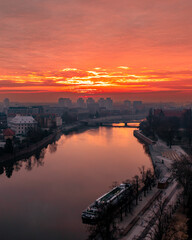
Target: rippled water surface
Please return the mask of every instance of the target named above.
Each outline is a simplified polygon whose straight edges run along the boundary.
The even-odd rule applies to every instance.
[[[50,145],[39,154],[29,159],[21,161],[14,165],[7,165],[3,170],[1,167],[0,184],[0,189],[1,193],[0,202],[0,231],[2,240],[18,239],[23,240],[61,240],[76,240],[87,239],[86,226],[81,223],[81,212],[98,197],[108,191],[114,181],[121,182],[126,179],[131,178],[138,173],[138,168],[145,164],[146,168],[151,167],[151,160],[145,152],[143,146],[133,135],[133,128],[110,128],[100,127],[100,128],[88,130],[84,132],[61,136],[58,141]]]

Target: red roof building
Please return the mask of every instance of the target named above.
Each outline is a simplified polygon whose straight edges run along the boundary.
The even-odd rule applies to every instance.
[[[12,139],[13,139],[13,138],[15,135],[15,133],[12,129],[8,128],[3,130],[3,135],[6,141],[6,139]]]

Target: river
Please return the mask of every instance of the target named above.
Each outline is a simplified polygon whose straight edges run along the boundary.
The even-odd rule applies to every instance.
[[[0,183],[0,189],[1,193],[0,202],[0,224],[1,240],[8,240],[16,239],[25,240],[37,240],[41,239],[52,240],[82,240],[87,238],[86,226],[81,223],[81,212],[91,203],[97,198],[109,190],[114,181],[121,183],[123,180],[130,179],[140,171],[137,169],[143,165],[147,168],[152,168],[151,160],[145,152],[144,147],[133,135],[133,128],[103,127],[97,128],[61,136],[59,140],[42,150],[38,156],[34,156],[29,159],[20,161],[13,165],[7,165],[6,168],[1,168]]]

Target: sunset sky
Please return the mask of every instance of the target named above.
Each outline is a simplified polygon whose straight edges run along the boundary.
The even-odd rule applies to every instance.
[[[192,101],[192,0],[186,0],[104,0],[0,0],[0,102],[7,96],[12,101],[48,102],[55,101],[60,97],[70,97],[74,99],[80,96],[104,97],[111,96],[115,99],[124,99],[150,101]]]

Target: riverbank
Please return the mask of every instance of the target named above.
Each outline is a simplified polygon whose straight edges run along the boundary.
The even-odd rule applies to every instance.
[[[126,217],[123,221],[118,223],[118,225],[121,230],[123,236],[122,240],[143,239],[145,238],[141,238],[150,231],[151,227],[150,225],[151,221],[155,221],[155,218],[153,214],[151,214],[155,204],[156,200],[156,196],[159,190],[158,190],[157,186],[150,191],[149,196],[143,198],[142,196],[142,200],[137,207],[135,205],[134,214]],[[171,150],[163,141],[159,140],[154,144],[149,144],[149,151],[154,168],[154,170],[158,176],[156,178],[160,179],[166,176],[170,176],[171,172],[171,165],[175,159],[179,159],[181,156],[186,154],[180,146],[173,146]],[[177,200],[181,192],[177,188],[177,182],[172,182],[168,187],[168,188],[163,190],[163,198],[167,200],[167,205],[169,208],[171,210],[177,206]],[[141,214],[142,210],[140,209],[145,209],[145,214]],[[146,143],[148,144],[148,139]]]
[[[58,133],[59,132],[55,132],[44,138],[40,141],[36,143],[32,144],[29,146],[16,152],[11,153],[3,155],[0,159],[0,163],[3,163],[11,161],[15,161],[19,160],[23,158],[27,158],[34,154],[35,152],[39,151],[43,148],[45,147],[54,140]]]
[[[80,123],[77,122],[77,123],[67,125],[63,126],[61,132],[62,130],[62,133],[66,134],[72,132],[72,131],[76,131],[80,129],[87,128],[85,129],[89,128],[85,126]]]
[[[134,130],[134,136],[145,143],[146,144],[150,145],[155,144],[155,141],[147,137],[143,134],[142,134],[141,130]]]
[[[73,131],[76,131],[82,128],[86,128],[79,123],[74,123],[76,124],[72,124],[64,126],[62,129],[59,129],[53,133],[39,141],[23,149],[16,151],[12,153],[7,153],[0,157],[0,163],[6,163],[12,161],[17,161],[22,159],[23,158],[27,158],[31,156],[45,147],[56,139],[56,137],[62,133],[67,134]]]

